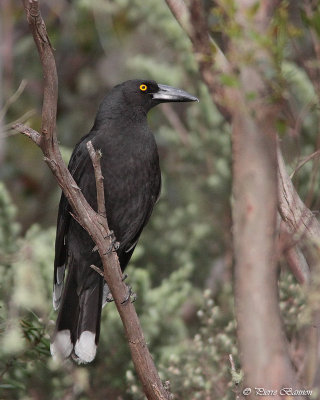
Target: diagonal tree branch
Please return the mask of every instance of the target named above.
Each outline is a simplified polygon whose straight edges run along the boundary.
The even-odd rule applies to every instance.
[[[25,135],[30,138],[33,142],[39,146],[40,146],[41,142],[41,134],[29,127],[24,125],[21,123],[17,123],[13,125],[12,124],[12,128]]]
[[[288,262],[296,277],[303,276],[306,278],[306,282],[310,284],[309,290],[315,293],[319,292],[319,281],[316,276],[319,272],[319,265],[320,247],[319,243],[320,233],[320,223],[312,212],[304,203],[295,189],[286,169],[279,143],[279,140],[277,144],[278,174],[279,211],[286,229],[298,245],[291,248],[291,251],[301,251],[305,257],[306,262],[302,259],[293,259],[289,254]],[[306,382],[310,385],[318,386],[315,379],[319,379],[318,365],[320,355],[319,348],[320,338],[318,301],[311,300],[309,305],[311,306],[313,324],[308,327],[308,339],[305,364],[301,371],[304,373]],[[293,264],[290,264],[293,260]]]
[[[296,191],[287,172],[279,144],[278,144],[277,149],[278,171],[278,182],[279,204],[279,211],[282,218],[291,233],[297,234],[300,238],[304,237],[311,243],[318,243],[320,236],[320,224],[312,212],[305,205]]]
[[[127,296],[127,288],[123,281],[118,258],[115,252],[107,252],[111,244],[110,234],[107,223],[107,219],[103,216],[101,186],[103,181],[96,165],[95,169],[101,214],[97,213],[90,207],[64,163],[59,149],[56,134],[56,119],[58,86],[56,66],[50,42],[46,30],[45,24],[40,13],[38,0],[23,0],[26,14],[39,54],[44,76],[44,89],[41,134],[21,124],[14,125],[16,129],[30,138],[40,147],[45,156],[45,160],[56,178],[71,206],[75,217],[90,235],[96,244],[104,267],[104,277],[109,287],[124,326],[125,332],[129,345],[134,365],[146,396],[152,400],[170,400],[170,394],[165,390],[159,377],[151,356],[148,350],[139,320],[132,302],[122,303]],[[94,163],[98,158],[94,157]]]
[[[288,266],[295,277],[300,284],[310,284],[311,277],[310,270],[309,266],[301,250],[298,245],[300,241],[295,239],[294,235],[289,231],[285,224],[283,220],[281,220],[280,225],[279,244],[280,242],[280,255],[282,252],[286,259]]]

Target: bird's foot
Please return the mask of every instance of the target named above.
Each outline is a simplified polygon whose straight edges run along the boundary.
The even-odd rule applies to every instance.
[[[135,292],[134,293],[131,286],[126,284],[128,291],[128,293],[124,300],[120,303],[123,305],[127,304],[131,298],[131,303],[135,302],[137,298],[137,296]],[[124,276],[126,277],[122,280],[126,279],[127,275]]]
[[[119,249],[120,245],[121,244],[117,241],[113,231],[111,230],[109,234],[103,238],[106,239],[110,239],[111,243],[107,250],[104,254],[104,255],[109,254],[113,251],[117,251]]]
[[[129,297],[127,295],[126,299],[120,304],[124,304],[129,300],[130,296],[133,296],[133,298],[132,302],[136,300],[136,295],[137,294],[133,293],[132,289],[129,285],[125,285],[128,287],[129,294],[130,292]],[[111,293],[108,288],[107,294],[104,298],[104,300],[103,304],[114,302],[114,299]],[[128,277],[128,275],[127,274],[123,274],[122,281],[125,281]],[[96,270],[97,267],[93,266],[91,266],[91,268],[93,267],[95,268],[92,268]],[[106,283],[105,284],[106,286]]]
[[[105,301],[106,303],[110,303],[115,301],[114,300],[113,297],[111,293],[110,293],[106,296]]]

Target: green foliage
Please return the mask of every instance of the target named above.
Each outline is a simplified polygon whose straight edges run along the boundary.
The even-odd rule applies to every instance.
[[[202,307],[197,314],[201,322],[200,329],[193,339],[185,341],[179,353],[173,353],[166,368],[163,368],[163,373],[170,381],[172,389],[176,399],[191,399],[189,400],[219,398],[225,400],[234,398],[234,392],[242,379],[242,373],[238,370],[232,370],[229,360],[229,355],[232,355],[233,360],[238,360],[238,351],[236,346],[235,331],[236,326],[234,318],[232,289],[230,285],[226,285],[220,294],[220,298],[215,302],[211,297],[210,291],[204,291]]]
[[[210,290],[205,290],[202,296],[200,307],[196,314],[200,322],[199,329],[193,338],[188,337],[183,340],[178,347],[172,349],[170,356],[161,360],[160,369],[162,378],[169,381],[171,390],[176,400],[216,399],[229,400],[234,399],[236,393],[241,393],[242,389],[243,372],[240,368],[236,334],[236,326],[232,288],[230,284],[226,284],[221,289],[217,297],[213,298]],[[305,291],[288,271],[282,271],[279,281],[279,304],[287,336],[290,341],[299,337],[301,329],[311,323],[306,316],[306,295]],[[134,400],[140,400],[144,399],[133,370],[129,369],[126,374],[129,390]],[[233,366],[230,361],[230,355],[232,359]]]
[[[186,338],[179,346],[173,349],[169,357],[160,363],[161,376],[170,381],[170,386],[175,399],[180,400],[212,399],[217,398],[224,400],[233,399],[242,379],[242,373],[239,369],[232,370],[228,355],[232,355],[233,360],[238,360],[238,351],[236,346],[235,331],[236,327],[234,317],[232,289],[230,285],[225,285],[216,300],[213,299],[210,290],[206,290],[202,295],[201,306],[197,313],[200,324],[198,332],[191,338]],[[139,389],[133,372],[129,369],[126,374],[130,392],[135,400],[140,400],[144,398]]]
[[[48,249],[45,245],[46,240],[52,241],[52,232],[42,232],[39,238],[39,228],[34,227],[22,238],[18,236],[18,226],[15,220],[16,211],[5,187],[1,183],[0,190],[0,235],[2,239],[0,245],[0,271],[1,275],[0,288],[0,296],[1,300],[0,313],[0,372],[2,379],[0,385],[5,394],[8,390],[8,398],[16,398],[17,394],[26,391],[27,381],[30,374],[31,363],[40,363],[47,359],[49,354],[49,344],[45,321],[34,313],[37,312],[45,317],[48,309],[47,304],[48,293],[45,289],[47,285],[42,276],[44,264],[48,265],[48,261],[52,263],[52,254],[48,257]]]
[[[1,226],[0,235],[0,256],[3,263],[5,256],[13,255],[16,249],[15,241],[18,235],[19,229],[19,225],[15,221],[16,213],[16,209],[12,203],[8,193],[3,183],[0,181],[0,228]]]

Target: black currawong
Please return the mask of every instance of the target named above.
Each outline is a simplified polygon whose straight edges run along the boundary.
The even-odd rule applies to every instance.
[[[160,193],[161,177],[157,147],[154,137],[147,124],[147,114],[150,109],[162,102],[180,102],[199,101],[195,97],[182,90],[147,80],[129,80],[113,88],[105,97],[100,106],[92,129],[76,146],[71,157],[68,168],[85,197],[93,209],[97,210],[96,187],[93,168],[86,144],[90,139],[95,149],[102,152],[101,165],[104,182],[107,218],[109,225],[120,245],[117,252],[122,270],[127,266],[142,231],[148,221]],[[50,348],[53,356],[64,359],[70,356],[79,363],[91,362],[95,357],[100,331],[101,311],[109,292],[108,287],[101,276],[89,266],[93,264],[102,268],[102,264],[97,251],[93,251],[94,244],[88,233],[71,217],[72,210],[66,198],[62,193],[59,207],[55,248],[53,306],[59,310],[55,331]],[[69,273],[65,280],[65,270]]]

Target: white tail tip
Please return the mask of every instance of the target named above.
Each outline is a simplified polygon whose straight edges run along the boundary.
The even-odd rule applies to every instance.
[[[70,330],[67,329],[65,330],[58,331],[54,338],[54,342],[50,344],[50,351],[54,359],[64,359],[69,357],[72,351],[73,347],[73,345],[71,341]]]
[[[87,363],[91,362],[95,358],[96,352],[97,347],[95,343],[95,333],[88,331],[83,331],[80,336],[75,345],[74,351],[77,357],[77,361],[79,364],[83,363]]]

